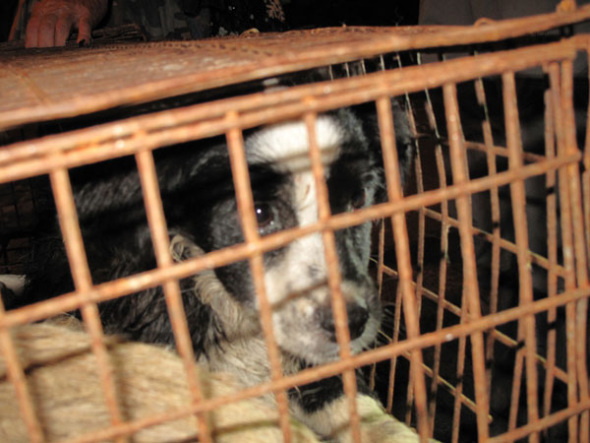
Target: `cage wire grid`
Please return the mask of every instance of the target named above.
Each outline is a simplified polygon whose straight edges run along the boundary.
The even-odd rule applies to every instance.
[[[405,415],[409,424],[414,413],[421,436],[430,436],[436,424],[436,402],[431,394],[442,388],[455,396],[451,441],[459,441],[462,406],[476,414],[479,441],[511,441],[528,436],[536,442],[545,428],[567,419],[571,441],[588,441],[589,400],[586,362],[588,277],[589,149],[582,155],[576,145],[572,103],[572,61],[578,51],[588,51],[590,41],[580,36],[561,42],[422,65],[295,87],[170,110],[14,144],[0,150],[0,181],[4,183],[49,173],[76,291],[11,312],[0,311],[0,341],[6,365],[31,441],[45,441],[9,329],[79,308],[92,341],[112,427],[67,441],[81,442],[111,439],[122,441],[141,428],[193,414],[197,419],[200,441],[214,441],[205,414],[223,404],[272,392],[277,396],[284,439],[290,441],[286,389],[333,375],[343,374],[355,442],[360,441],[353,369],[385,360],[392,360],[391,381],[399,355],[411,360],[411,371],[407,402],[416,408]],[[240,260],[249,260],[261,308],[261,320],[272,368],[270,381],[224,398],[205,398],[195,376],[195,362],[177,279]],[[157,285],[163,285],[179,354],[184,362],[192,398],[190,407],[131,422],[122,420],[96,304]],[[163,146],[215,135],[226,135],[246,242],[180,263],[173,263],[151,151]],[[135,155],[158,266],[153,270],[107,283],[92,285],[67,171],[73,167],[128,155]],[[338,361],[286,376],[282,372],[278,350],[272,331],[270,307],[264,289],[262,255],[306,235],[320,232],[324,239],[340,357]],[[311,160],[321,215],[317,223],[262,237],[258,233],[243,148],[242,131],[258,125],[301,117],[308,128]],[[382,217],[392,224],[397,267],[384,264],[385,233],[380,238],[379,280],[391,275],[398,280],[394,341],[357,355],[350,354],[346,312],[340,292],[340,278],[333,231]],[[383,146],[388,202],[351,213],[331,215],[314,129],[317,113],[365,102],[375,102]],[[420,192],[404,197],[399,181],[390,97],[427,91],[442,86],[453,180],[446,183],[442,141],[437,140],[434,149],[439,182],[437,188],[425,190],[419,160],[415,171]],[[463,140],[456,84],[473,80],[480,103],[486,107],[481,78],[500,74],[503,85],[507,148],[494,145],[489,120],[483,120],[484,143]],[[549,73],[550,86],[545,95],[547,120],[545,156],[523,153],[517,116],[514,72],[541,66]],[[516,349],[508,431],[493,437],[489,436],[491,374],[486,362],[493,358],[494,341]],[[548,187],[559,182],[560,208],[554,195],[547,196],[549,247],[547,257],[530,251],[527,240],[524,179],[546,174]],[[441,255],[437,290],[429,289],[422,284],[423,274],[414,270],[406,216],[411,210],[420,212],[419,238],[424,240],[424,219],[439,222]],[[517,234],[514,242],[501,238],[498,226],[486,233],[473,225],[470,198],[477,192],[490,191],[493,214],[499,214],[498,188],[509,185]],[[546,356],[536,354],[535,314],[547,312],[551,321],[558,307],[565,307],[568,331],[566,369],[555,365],[556,333],[550,331]],[[519,305],[509,309],[499,310],[497,286],[502,249],[517,255],[520,282]],[[462,381],[454,385],[439,373],[443,344],[458,341],[456,380],[464,380],[466,358],[471,360],[475,388],[473,400],[463,392]],[[482,310],[473,243],[476,236],[492,244],[491,288],[488,312]],[[459,301],[445,297],[450,229],[459,231],[463,288]],[[466,152],[471,148],[486,154],[490,174],[474,180],[468,177]],[[532,299],[531,263],[548,271],[549,297],[539,300]],[[568,408],[551,413],[549,393],[556,379],[568,384]],[[420,334],[419,316],[424,299],[437,303],[436,330]],[[517,425],[521,375],[525,374],[527,424]],[[537,399],[536,367],[545,367],[545,399]],[[516,340],[495,328],[515,320],[519,326]],[[563,264],[557,259],[558,211],[561,219]],[[425,111],[432,130],[439,133],[432,106],[427,102]],[[501,172],[494,171],[496,157],[508,157],[509,169]],[[434,348],[433,368],[424,363],[423,349]],[[459,317],[458,324],[443,326],[445,312]],[[418,268],[424,269],[424,243],[419,246]],[[387,409],[392,409],[394,385],[389,382]],[[402,314],[407,338],[399,339]],[[449,213],[450,202],[456,203],[456,218]],[[558,294],[558,278],[565,282],[565,289]],[[579,163],[586,164],[580,181]]]

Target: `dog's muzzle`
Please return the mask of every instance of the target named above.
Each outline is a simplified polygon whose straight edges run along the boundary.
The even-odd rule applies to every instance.
[[[348,322],[348,326],[350,334],[350,339],[353,340],[360,337],[363,333],[369,317],[369,313],[367,309],[356,303],[347,303],[346,307]],[[329,335],[331,341],[336,342],[336,329],[334,320],[334,316],[330,305],[329,306],[318,311],[318,321],[321,326]]]

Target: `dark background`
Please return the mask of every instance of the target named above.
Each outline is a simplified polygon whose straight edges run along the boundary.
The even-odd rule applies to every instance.
[[[419,0],[283,0],[283,5],[290,29],[301,29],[317,27],[350,25],[379,26],[413,25],[417,23]],[[17,6],[18,0],[0,0],[0,41],[7,41],[13,19]]]
[[[285,0],[283,6],[288,20],[291,27],[296,29],[300,28],[349,25],[380,26],[412,25],[417,23],[419,0]]]

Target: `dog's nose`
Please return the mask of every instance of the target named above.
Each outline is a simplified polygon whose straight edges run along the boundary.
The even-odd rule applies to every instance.
[[[351,341],[361,336],[364,331],[367,322],[369,318],[369,314],[367,310],[355,303],[348,303],[347,307],[348,323]],[[327,309],[322,310],[320,321],[322,328],[330,333],[332,341],[336,341],[334,318],[331,309],[327,307]]]

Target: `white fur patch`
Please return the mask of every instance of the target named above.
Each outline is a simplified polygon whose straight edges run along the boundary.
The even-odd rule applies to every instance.
[[[259,163],[272,163],[273,168],[280,172],[287,172],[296,173],[310,170],[309,147],[309,138],[305,123],[301,121],[291,121],[270,126],[262,129],[248,139],[246,143],[246,148],[250,162],[254,164]],[[330,164],[338,157],[341,145],[344,140],[344,134],[342,129],[335,119],[329,116],[319,116],[316,120],[316,133],[318,146],[321,151],[323,164]]]

